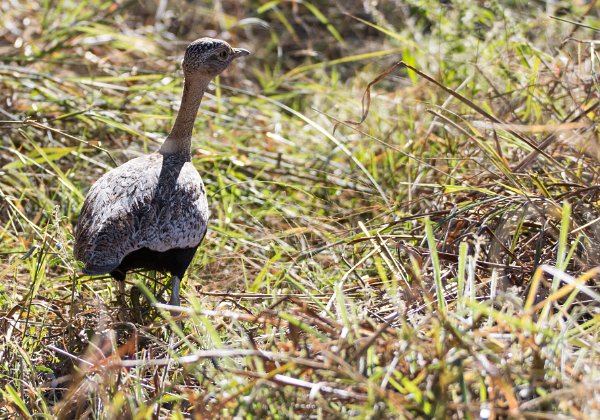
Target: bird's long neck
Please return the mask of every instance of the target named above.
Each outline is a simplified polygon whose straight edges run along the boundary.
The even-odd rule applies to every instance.
[[[184,86],[180,108],[172,130],[158,151],[163,154],[181,154],[191,161],[191,137],[195,119],[205,90],[210,82],[209,78],[185,78],[184,82]]]

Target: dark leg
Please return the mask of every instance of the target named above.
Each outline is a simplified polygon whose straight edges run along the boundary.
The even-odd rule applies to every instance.
[[[142,292],[140,288],[135,284],[131,288],[130,294],[131,306],[131,311],[134,319],[139,323],[143,323],[142,309],[141,298]]]
[[[124,280],[120,280],[118,281],[117,282],[117,286],[118,300],[120,301],[124,301],[125,289],[125,282]]]
[[[172,292],[171,297],[170,304],[174,306],[180,306],[180,298],[179,294],[180,288],[180,282],[192,260],[198,246],[191,248],[179,249],[175,249],[168,251],[168,255],[165,255],[169,262],[166,266],[172,276],[171,281]]]
[[[126,301],[125,288],[125,281],[117,280],[117,294],[116,301],[119,308],[118,311],[118,318],[122,321],[126,321],[130,319],[129,313],[127,309],[128,306]]]
[[[171,278],[172,286],[172,292],[170,301],[170,305],[175,306],[180,306],[180,299],[179,295],[180,287],[180,276],[176,275],[172,275],[172,280]],[[183,331],[183,326],[181,321],[177,321],[176,324],[179,330]],[[171,315],[174,316],[178,315],[180,313],[177,311],[171,311]],[[172,335],[171,339],[175,338]]]
[[[180,277],[176,275],[172,275],[172,293],[170,303],[170,305],[176,306],[180,306],[180,299],[179,295],[180,285]]]

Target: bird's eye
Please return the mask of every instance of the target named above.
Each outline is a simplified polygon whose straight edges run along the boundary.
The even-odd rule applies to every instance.
[[[225,60],[228,56],[228,52],[225,50],[224,50],[219,53],[218,54],[218,58],[222,60]]]

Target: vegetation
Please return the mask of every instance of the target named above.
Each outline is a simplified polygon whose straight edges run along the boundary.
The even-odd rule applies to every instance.
[[[384,0],[378,2],[272,1],[167,2],[65,0],[0,3],[0,260],[0,384],[1,416],[118,418],[207,417],[267,418],[314,417],[405,418],[598,417],[600,412],[598,339],[600,295],[594,289],[600,277],[600,183],[598,41],[600,14],[594,2],[556,2]],[[72,255],[73,231],[86,191],[101,174],[133,157],[156,150],[174,120],[183,83],[178,63],[187,42],[204,35],[220,37],[254,52],[219,79],[203,102],[196,124],[194,162],[207,184],[212,215],[209,232],[181,287],[185,311],[175,319],[159,304],[131,309],[116,303],[116,284],[107,277],[83,277]],[[128,278],[127,290],[138,285],[155,302],[169,300],[161,290],[169,278],[141,272]]]

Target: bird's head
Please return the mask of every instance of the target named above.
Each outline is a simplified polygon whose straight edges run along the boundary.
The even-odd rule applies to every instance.
[[[222,40],[205,37],[194,41],[187,47],[182,64],[183,70],[186,77],[191,77],[196,76],[213,78],[225,70],[234,59],[251,54],[248,50],[241,48],[233,48],[226,42]]]

